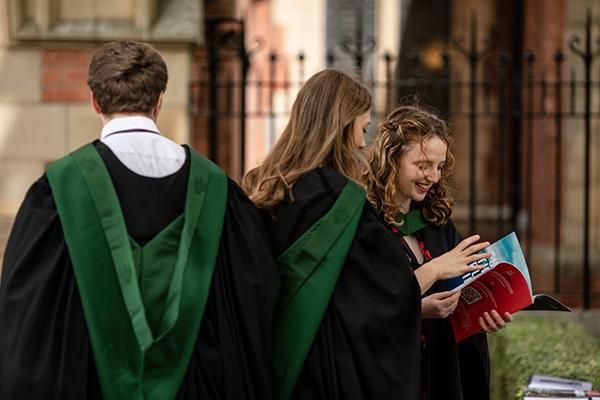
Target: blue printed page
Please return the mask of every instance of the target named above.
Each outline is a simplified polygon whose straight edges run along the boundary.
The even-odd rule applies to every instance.
[[[532,292],[532,286],[530,277],[524,255],[515,232],[512,232],[481,251],[483,253],[487,252],[493,255],[489,258],[481,260],[477,263],[485,267],[484,268],[446,281],[447,286],[449,290],[455,289],[460,290],[481,275],[487,272],[500,263],[508,263],[513,265],[521,271],[527,281],[531,294]]]

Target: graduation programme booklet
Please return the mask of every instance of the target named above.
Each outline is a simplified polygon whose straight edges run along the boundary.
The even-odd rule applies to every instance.
[[[448,290],[461,290],[461,296],[454,312],[449,317],[453,328],[456,343],[482,330],[478,320],[486,312],[495,310],[502,316],[505,312],[514,313],[522,309],[533,310],[544,310],[571,311],[568,307],[552,297],[544,294],[533,295],[529,271],[520,244],[515,233],[512,232],[481,251],[491,253],[491,257],[478,261],[485,268],[446,281]]]
[[[532,375],[525,391],[525,395],[524,400],[579,399],[596,399],[600,400],[600,392],[593,389],[591,382],[550,376],[538,375]]]

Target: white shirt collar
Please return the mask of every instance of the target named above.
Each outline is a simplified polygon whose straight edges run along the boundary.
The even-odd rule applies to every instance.
[[[160,134],[160,132],[157,126],[153,120],[147,117],[141,116],[129,116],[125,117],[120,117],[112,119],[103,126],[101,133],[101,140],[114,133],[125,130],[130,131],[140,130],[141,131],[151,131]]]
[[[141,116],[128,116],[113,119],[105,124],[101,133],[101,141],[108,146],[120,161],[129,169],[139,175],[154,178],[160,178],[175,173],[184,165],[186,158],[186,153],[183,147],[161,135],[154,121],[149,118]]]

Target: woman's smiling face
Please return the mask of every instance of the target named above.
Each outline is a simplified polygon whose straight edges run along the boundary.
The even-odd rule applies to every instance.
[[[427,139],[421,144],[417,142],[410,142],[407,149],[401,157],[397,184],[398,188],[396,198],[397,203],[405,212],[409,211],[411,201],[419,202],[424,200],[431,186],[440,180],[443,168],[446,162],[446,158],[448,147],[446,143],[437,135],[433,135]]]

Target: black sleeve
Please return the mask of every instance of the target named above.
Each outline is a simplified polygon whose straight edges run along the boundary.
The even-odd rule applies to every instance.
[[[0,378],[0,399],[83,399],[98,398],[99,390],[95,369],[79,296],[51,191],[47,179],[43,175],[29,190],[15,220],[6,248],[0,285]]]

